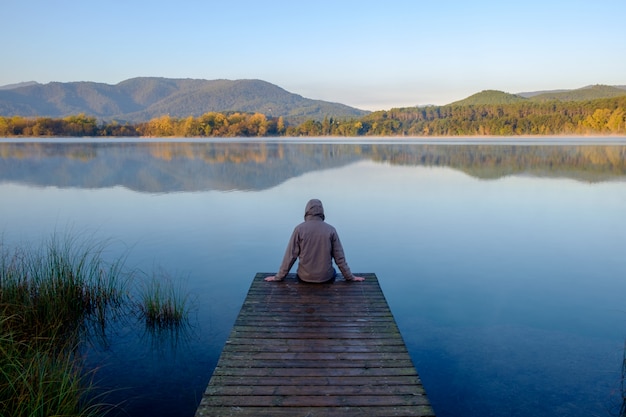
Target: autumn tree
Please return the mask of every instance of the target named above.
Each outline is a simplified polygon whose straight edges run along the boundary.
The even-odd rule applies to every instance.
[[[246,128],[245,130],[246,136],[265,136],[267,132],[268,127],[268,123],[267,119],[265,115],[259,113],[255,113],[255,114],[249,117],[246,122]]]
[[[202,115],[199,119],[200,130],[202,130],[204,136],[208,137],[215,136],[219,136],[225,134],[228,126],[228,122],[226,116],[223,114],[215,112],[210,112]]]
[[[63,125],[61,128],[66,136],[95,136],[97,132],[98,128],[97,121],[95,117],[89,117],[82,113],[74,116],[69,116],[63,119]]]
[[[277,122],[276,131],[277,129],[277,134],[280,135],[284,134],[286,130],[286,125],[283,116],[279,116]]]

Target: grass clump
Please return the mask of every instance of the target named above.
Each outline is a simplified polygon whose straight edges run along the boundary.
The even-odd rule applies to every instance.
[[[96,406],[85,403],[85,394],[90,384],[87,375],[81,368],[80,345],[91,330],[104,327],[108,314],[122,302],[126,282],[122,270],[122,262],[106,263],[102,257],[103,246],[80,242],[76,238],[54,236],[39,249],[25,248],[9,249],[0,241],[0,407],[7,416],[51,416],[55,415],[90,416],[99,413]]]
[[[6,320],[3,320],[0,338],[0,407],[6,416],[95,416],[104,414],[104,409],[95,404],[90,404],[85,398],[91,384],[88,376],[82,373],[75,356],[66,351],[55,352],[41,348],[38,344],[26,343],[18,339],[6,328]]]
[[[107,316],[122,302],[127,282],[122,270],[123,262],[106,263],[102,258],[103,246],[79,241],[71,237],[60,238],[53,236],[40,250],[23,248],[15,249],[11,252],[2,245],[0,249],[0,306],[2,314],[8,321],[6,325],[20,338],[26,340],[34,340],[52,344],[63,349],[74,346],[88,323],[105,323]]]
[[[187,316],[186,297],[167,280],[160,282],[156,277],[138,294],[143,303],[136,305],[130,295],[133,275],[124,271],[124,258],[111,262],[104,261],[105,245],[83,241],[71,236],[59,237],[55,235],[37,249],[25,247],[9,248],[0,240],[0,409],[3,415],[15,417],[80,416],[99,416],[107,410],[96,404],[90,395],[91,384],[90,373],[83,369],[81,355],[82,347],[87,341],[106,340],[106,324],[118,315],[132,313],[137,309],[144,315],[147,327],[173,328],[182,323]]]
[[[140,297],[139,310],[142,318],[149,329],[164,329],[176,327],[182,325],[188,315],[187,297],[182,290],[174,285],[170,278],[164,275],[158,277],[154,276],[145,284],[145,288]]]

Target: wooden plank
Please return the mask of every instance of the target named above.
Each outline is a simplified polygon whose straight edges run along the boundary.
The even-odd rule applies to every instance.
[[[239,416],[271,417],[398,416],[435,416],[375,274],[364,274],[366,282],[346,282],[341,280],[327,284],[309,284],[298,282],[292,273],[282,282],[264,282],[263,278],[269,274],[260,273],[255,276],[205,393],[197,410],[196,417]]]
[[[252,416],[257,417],[349,417],[402,417],[433,416],[431,405],[424,405],[420,406],[372,407],[318,407],[314,408],[306,406],[302,407],[282,407],[278,406],[266,407],[251,407],[247,408],[237,407],[222,407],[217,414],[213,414],[216,408],[211,409],[207,408],[200,408],[197,410],[196,417],[207,417],[211,416],[230,417]]]

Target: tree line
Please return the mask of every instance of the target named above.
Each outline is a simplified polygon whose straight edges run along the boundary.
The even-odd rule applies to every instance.
[[[258,113],[228,112],[209,112],[198,117],[177,118],[166,115],[139,123],[100,122],[94,117],[82,114],[59,118],[0,117],[0,137],[23,137],[49,136],[88,137],[261,137],[334,136],[353,137],[362,136],[500,136],[579,134],[626,134],[626,96],[580,102],[527,102],[503,104],[432,106],[403,108],[374,112],[361,118],[341,119],[327,117],[322,120],[308,120],[292,126],[282,117],[271,117]]]
[[[499,136],[532,135],[587,134],[626,134],[626,95],[621,97],[580,102],[523,102],[506,104],[433,106],[422,108],[410,108],[376,112],[362,118],[362,122],[366,127],[367,134],[387,136],[405,135],[410,136],[477,136],[490,135]]]

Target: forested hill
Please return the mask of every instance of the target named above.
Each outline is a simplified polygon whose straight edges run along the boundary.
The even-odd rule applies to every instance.
[[[626,87],[621,86],[594,85],[572,90],[561,90],[533,92],[513,94],[495,90],[485,90],[458,101],[448,104],[452,106],[489,105],[508,104],[528,102],[538,102],[559,101],[563,102],[578,101],[585,101],[617,97],[626,95]]]
[[[516,103],[526,101],[527,99],[518,95],[503,92],[495,90],[486,90],[468,97],[467,98],[450,104],[450,106],[458,106],[481,105],[506,104]]]
[[[31,83],[0,89],[0,115],[61,117],[83,113],[105,120],[138,122],[145,121],[164,115],[175,117],[199,116],[211,111],[224,112],[230,111],[260,113],[273,117],[283,116],[286,120],[297,123],[307,119],[322,120],[326,117],[345,118],[360,117],[368,113],[342,104],[310,99],[289,92],[273,84],[259,80],[219,80],[175,79],[144,77],[130,79],[115,85],[91,82],[50,83],[46,84]]]
[[[539,94],[533,95],[528,98],[532,101],[582,101],[616,97],[626,95],[626,88],[621,86],[594,85],[573,90],[550,92],[546,92]]]

